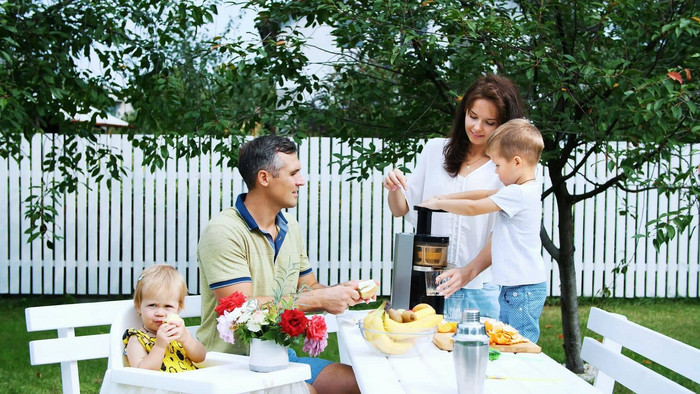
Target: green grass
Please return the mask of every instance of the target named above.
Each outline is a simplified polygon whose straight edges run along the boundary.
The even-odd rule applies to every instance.
[[[61,393],[60,366],[56,365],[30,366],[27,343],[31,340],[56,337],[55,332],[27,333],[24,312],[25,307],[77,302],[73,296],[0,296],[0,330],[6,338],[3,350],[0,354],[0,393]],[[589,310],[593,306],[624,315],[630,320],[700,349],[700,303],[700,299],[649,299],[621,300],[615,299],[603,301],[581,298],[580,302],[579,315],[583,336],[601,338],[585,329]],[[545,353],[560,363],[564,362],[561,316],[558,299],[550,299],[545,307],[540,321],[542,329],[539,343]],[[98,393],[106,367],[106,359],[79,362],[81,393]],[[692,382],[625,349],[625,353],[639,362],[683,385],[693,392],[700,392],[700,384]],[[337,339],[334,333],[330,333],[328,346],[320,357],[338,361]],[[76,335],[109,331],[109,326],[85,329],[78,329]],[[617,384],[615,393],[630,392]],[[361,309],[377,307],[377,302],[367,305],[362,305]],[[97,298],[83,297],[79,301],[97,301]],[[188,324],[198,324],[198,319],[187,319]]]
[[[590,308],[594,306],[607,311],[624,315],[631,321],[700,349],[700,338],[697,334],[700,330],[700,299],[611,299],[605,300],[580,298],[579,303],[579,316],[582,338],[586,336],[601,340],[601,336],[586,329]],[[541,334],[538,343],[546,354],[562,364],[565,359],[563,345],[560,304],[558,299],[550,299],[545,306],[540,320]],[[697,393],[700,393],[700,385],[627,349],[623,349],[623,354]],[[616,383],[614,393],[630,393],[630,391]]]

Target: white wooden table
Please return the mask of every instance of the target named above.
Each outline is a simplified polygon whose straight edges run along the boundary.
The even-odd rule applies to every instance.
[[[208,352],[204,367],[197,370],[177,373],[167,373],[127,367],[109,369],[106,374],[101,393],[157,393],[174,392],[199,393],[247,393],[251,392],[278,393],[309,393],[304,380],[311,377],[310,367],[306,364],[290,363],[288,367],[281,370],[265,373],[254,372],[249,369],[247,356],[236,355],[214,352]]]
[[[350,311],[338,317],[338,340],[342,361],[352,365],[361,390],[363,394],[410,393],[458,393],[452,353],[440,350],[432,344],[421,355],[412,357],[382,356],[372,350],[364,341],[356,323],[364,317],[368,311]],[[537,354],[524,354],[502,353],[498,360],[490,361],[487,368],[487,378],[485,384],[485,393],[540,393],[574,393],[578,394],[593,393],[601,394],[591,385],[543,353]]]

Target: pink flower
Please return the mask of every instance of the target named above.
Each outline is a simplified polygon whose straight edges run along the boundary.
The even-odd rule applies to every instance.
[[[323,351],[327,345],[327,333],[322,340],[316,340],[312,339],[307,336],[304,341],[303,350],[304,352],[308,353],[311,357],[315,357],[319,355]]]
[[[315,340],[319,341],[323,339],[327,338],[327,327],[324,319],[322,315],[312,315],[307,327],[306,337]]]
[[[221,339],[228,343],[233,344],[235,343],[234,331],[231,328],[231,324],[225,315],[229,313],[224,311],[224,315],[219,316],[217,319],[217,330]]]
[[[318,356],[323,351],[327,345],[327,327],[324,319],[322,315],[313,315],[309,321],[307,326],[306,335],[304,342],[303,351],[314,357]]]

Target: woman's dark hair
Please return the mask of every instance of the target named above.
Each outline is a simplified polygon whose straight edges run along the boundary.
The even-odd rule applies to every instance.
[[[457,176],[468,151],[470,144],[465,128],[465,120],[466,114],[476,100],[483,99],[494,103],[498,111],[498,126],[512,119],[525,117],[523,101],[516,85],[508,78],[496,75],[487,75],[478,79],[468,88],[456,110],[448,142],[445,146],[443,151],[444,159],[444,169],[453,177]]]

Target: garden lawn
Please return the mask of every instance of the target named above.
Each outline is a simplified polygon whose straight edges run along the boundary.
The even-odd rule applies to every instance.
[[[77,302],[74,296],[8,296],[0,296],[0,330],[6,338],[0,357],[0,393],[61,393],[60,365],[30,366],[27,343],[31,340],[56,337],[55,332],[27,333],[24,312],[25,307]],[[590,307],[595,306],[608,311],[625,315],[630,320],[700,349],[700,299],[614,299],[606,300],[581,298],[579,312],[583,336],[599,337],[585,329]],[[562,364],[564,359],[561,317],[558,298],[550,298],[546,304],[540,321],[541,333],[539,344],[545,353]],[[98,393],[107,363],[106,359],[79,361],[81,393]],[[682,377],[635,354],[631,354],[625,349],[626,353],[640,362],[687,387],[693,392],[700,392],[700,385]],[[320,356],[327,359],[339,360],[336,333],[330,333],[328,347]],[[98,332],[109,332],[109,326],[77,330],[76,335]],[[81,297],[79,302],[101,301],[105,298]],[[378,303],[362,305],[358,309],[375,308]],[[615,393],[630,392],[617,384]],[[188,325],[200,324],[196,319],[186,319]],[[300,353],[300,345],[295,348]]]

